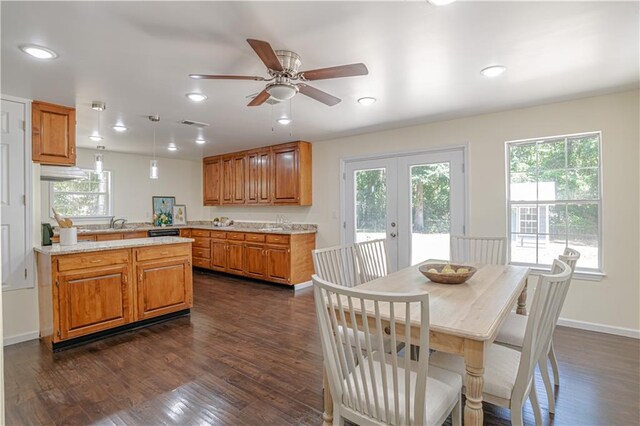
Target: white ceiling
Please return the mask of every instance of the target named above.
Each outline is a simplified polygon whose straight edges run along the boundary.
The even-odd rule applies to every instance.
[[[5,2],[1,2],[1,89],[4,94],[77,106],[77,143],[83,147],[96,147],[88,137],[97,126],[97,113],[89,108],[92,100],[106,101],[107,109],[102,115],[102,131],[108,151],[151,153],[152,127],[146,116],[160,114],[157,142],[159,155],[191,158],[299,139],[314,141],[384,129],[639,87],[639,2],[459,2],[436,8],[425,1],[411,2]],[[312,82],[315,86],[344,100],[332,108],[298,94],[291,102],[294,124],[288,128],[274,123],[278,106],[246,107],[248,95],[261,91],[265,83],[250,81],[204,81],[188,79],[188,73],[266,75],[265,68],[244,39],[255,38],[269,41],[275,49],[293,50],[302,56],[302,70],[364,61],[369,70],[369,76]],[[34,43],[54,49],[60,56],[52,61],[35,60],[19,51],[19,44]],[[209,142],[203,148],[193,142],[199,131],[177,123],[181,118],[211,123],[202,134]],[[490,80],[478,74],[481,68],[498,63],[508,66],[506,74]],[[204,92],[210,99],[198,105],[186,99],[186,92]],[[379,101],[368,108],[358,104],[355,99],[373,95]],[[120,120],[130,129],[121,135],[110,128]],[[175,154],[165,151],[169,142],[174,142],[181,148]]]

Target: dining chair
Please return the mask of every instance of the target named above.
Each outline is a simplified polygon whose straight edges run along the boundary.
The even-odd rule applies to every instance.
[[[512,312],[506,319],[498,333],[495,343],[513,348],[519,351],[523,347],[527,321],[527,316],[517,314]],[[547,357],[552,367],[555,386],[559,386],[559,370],[556,356],[553,344],[553,339],[551,339],[547,356],[540,361],[539,367],[547,395],[549,411],[551,413],[555,413],[555,394],[552,387],[547,365]],[[578,251],[570,248],[565,248],[564,253],[558,258],[568,264],[571,269],[571,280],[577,263],[581,255]],[[559,295],[559,307],[554,324],[554,330],[560,315],[570,284],[566,286],[563,293]]]
[[[374,350],[374,341],[381,342],[386,333],[396,346],[401,340],[408,341],[414,336],[419,336],[419,344],[423,347],[429,347],[429,296],[427,292],[401,294],[369,291],[345,287],[330,283],[314,274],[314,297],[326,371],[333,401],[334,425],[342,425],[346,419],[357,424],[394,425],[441,425],[451,413],[453,426],[461,425],[461,399],[462,377],[458,374],[430,366],[428,356],[413,362],[408,356],[401,356],[396,352],[389,354]],[[359,342],[354,349],[343,341],[344,334],[337,332],[338,327],[349,328],[356,334],[362,331],[366,337],[363,347]],[[411,311],[419,312],[419,321],[396,321],[397,312],[405,313],[405,318],[411,318]]]
[[[558,312],[561,306],[560,300],[569,285],[571,277],[571,266],[560,260],[554,260],[550,274],[541,275],[537,286],[526,326],[522,350],[520,351],[493,343],[485,348],[485,358],[483,399],[489,403],[511,409],[511,424],[519,426],[523,424],[523,406],[526,399],[530,399],[534,413],[536,425],[542,425],[542,418],[535,388],[535,368],[539,361],[546,357]],[[430,364],[461,374],[465,374],[465,365],[462,357],[441,352],[435,352],[431,357]]]
[[[353,243],[349,244],[321,249],[317,249],[312,251],[315,273],[324,280],[340,285],[348,287],[353,287],[360,284],[360,276],[358,271],[357,260]]]
[[[377,278],[385,276],[389,273],[388,268],[389,263],[387,250],[386,239],[378,239],[359,243],[354,243],[357,259],[361,277],[361,283],[365,283]]]
[[[453,263],[478,263],[500,265],[506,263],[506,255],[505,251],[506,243],[506,238],[502,237],[469,237],[452,235],[450,238],[450,261]]]

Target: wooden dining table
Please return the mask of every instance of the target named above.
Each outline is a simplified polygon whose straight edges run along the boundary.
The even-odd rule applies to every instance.
[[[513,307],[517,305],[517,313],[526,315],[526,291],[529,268],[520,266],[472,264],[478,270],[466,283],[454,285],[434,283],[421,274],[417,264],[355,287],[368,290],[402,293],[428,290],[430,301],[430,348],[434,350],[457,355],[464,357],[466,374],[463,379],[466,390],[466,403],[464,409],[464,425],[483,425],[483,379],[485,360],[485,349],[494,341],[503,322]],[[324,391],[324,411],[323,418],[326,424],[331,424],[333,417],[333,407],[330,391],[325,376]],[[405,322],[404,312],[396,312],[395,319],[398,324]],[[420,325],[419,311],[410,317],[411,324]],[[418,341],[410,343],[417,345]]]

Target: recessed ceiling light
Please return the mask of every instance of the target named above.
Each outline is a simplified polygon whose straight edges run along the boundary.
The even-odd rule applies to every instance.
[[[52,50],[45,47],[29,44],[21,45],[20,48],[22,51],[38,59],[53,59],[58,57],[58,54]]]
[[[123,132],[127,130],[127,127],[123,126],[125,125],[115,125],[114,124],[113,129],[118,132]]]
[[[506,67],[501,65],[495,65],[484,68],[480,71],[483,76],[491,78],[496,77],[502,74],[506,71]]]
[[[189,99],[194,102],[201,102],[207,99],[207,96],[203,94],[199,93],[189,93],[185,96]]]
[[[96,142],[103,140],[103,136],[102,138],[99,134],[94,134],[88,137],[93,141]]]
[[[439,6],[447,5],[454,2],[456,0],[428,0],[432,5]]]
[[[169,143],[168,148],[166,148],[170,151],[177,151],[178,148],[177,147],[175,144],[176,143]]]
[[[371,105],[377,101],[377,99],[373,97],[362,97],[357,100],[357,102],[361,104],[366,106]]]
[[[286,117],[281,117],[276,120],[279,124],[283,125],[287,125],[291,123],[292,121],[290,118]]]
[[[196,139],[195,142],[198,144],[205,144],[206,142],[206,140],[199,138],[200,139]]]

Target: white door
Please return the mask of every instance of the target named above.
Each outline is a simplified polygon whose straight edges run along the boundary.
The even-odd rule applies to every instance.
[[[370,160],[350,160],[345,162],[345,197],[344,201],[345,223],[345,242],[349,243],[387,237],[391,271],[421,262],[427,259],[449,259],[449,238],[451,234],[464,235],[465,210],[464,153],[462,149],[451,150],[389,157]]]
[[[0,238],[2,258],[2,290],[30,287],[33,282],[30,272],[33,255],[28,230],[29,217],[26,204],[28,192],[26,173],[27,150],[26,146],[25,131],[26,104],[2,99],[0,111],[0,197],[1,215]]]

